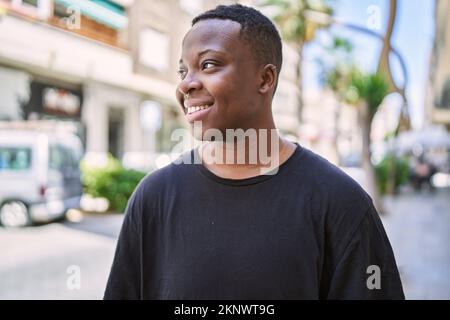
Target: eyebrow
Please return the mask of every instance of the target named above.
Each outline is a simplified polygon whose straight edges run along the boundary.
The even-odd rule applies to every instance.
[[[197,56],[200,57],[206,54],[212,52],[210,53],[224,54],[224,52],[212,49],[206,49],[204,50],[200,52],[199,52]],[[179,64],[183,64],[183,60],[181,58],[179,61]]]

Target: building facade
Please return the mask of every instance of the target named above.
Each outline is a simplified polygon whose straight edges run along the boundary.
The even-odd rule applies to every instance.
[[[426,116],[428,125],[433,124],[438,124],[445,125],[449,131],[450,127],[450,2],[446,0],[435,0],[435,38],[430,63],[429,88],[427,97]]]
[[[169,153],[177,142],[170,137],[174,129],[188,126],[175,99],[175,89],[179,80],[177,73],[182,38],[190,26],[191,19],[203,10],[215,7],[220,2],[212,0],[28,0],[0,0],[0,120],[41,120],[64,121],[82,138],[85,146],[85,157],[88,162],[101,164],[106,161],[109,153],[122,161],[125,166],[145,170],[155,169],[155,161],[159,155]],[[295,105],[295,68],[298,55],[288,46],[284,44],[284,63],[277,94],[274,101],[275,119],[280,130],[295,137],[299,128]]]
[[[176,80],[175,57],[179,31],[188,27],[189,14],[173,1],[141,1],[119,0],[112,1],[58,0],[0,0],[2,14],[0,22],[0,79],[2,83],[0,90],[0,119],[7,120],[50,119],[72,123],[76,131],[82,138],[85,144],[87,160],[100,163],[106,161],[108,152],[122,160],[126,166],[150,170],[156,153],[168,150],[169,144],[158,138],[167,117],[177,119],[174,85]],[[157,16],[143,16],[148,12],[158,12]],[[173,20],[171,25],[163,19],[170,16]],[[142,114],[151,115],[152,119],[146,119]]]

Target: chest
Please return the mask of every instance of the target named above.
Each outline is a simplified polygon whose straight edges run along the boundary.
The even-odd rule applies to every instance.
[[[297,297],[307,286],[312,293],[318,281],[321,259],[321,244],[317,226],[306,208],[301,202],[296,204],[274,203],[267,199],[259,201],[252,201],[243,195],[239,201],[234,201],[197,197],[191,198],[192,202],[182,201],[175,205],[167,205],[159,215],[159,219],[155,223],[151,237],[152,248],[147,247],[150,252],[158,251],[159,263],[158,271],[166,297],[186,296],[191,297],[195,293],[200,295],[207,292],[207,298],[216,293],[221,298],[228,296],[246,298],[257,298],[264,293],[276,298],[285,298],[293,295]]]

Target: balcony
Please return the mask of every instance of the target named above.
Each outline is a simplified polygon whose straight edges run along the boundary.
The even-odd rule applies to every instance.
[[[128,19],[125,8],[109,0],[43,0],[39,1],[35,0],[0,0],[0,7],[3,6],[8,14],[17,16],[27,20],[45,23],[66,31],[80,35],[105,44],[123,49],[127,49],[128,46],[126,36],[128,25]]]

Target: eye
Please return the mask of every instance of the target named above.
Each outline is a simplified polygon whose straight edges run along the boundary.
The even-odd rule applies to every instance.
[[[211,61],[206,61],[202,63],[202,70],[209,69],[214,66],[216,66],[214,65],[216,64]]]
[[[181,79],[184,79],[187,73],[187,70],[185,69],[179,69],[177,72]]]

